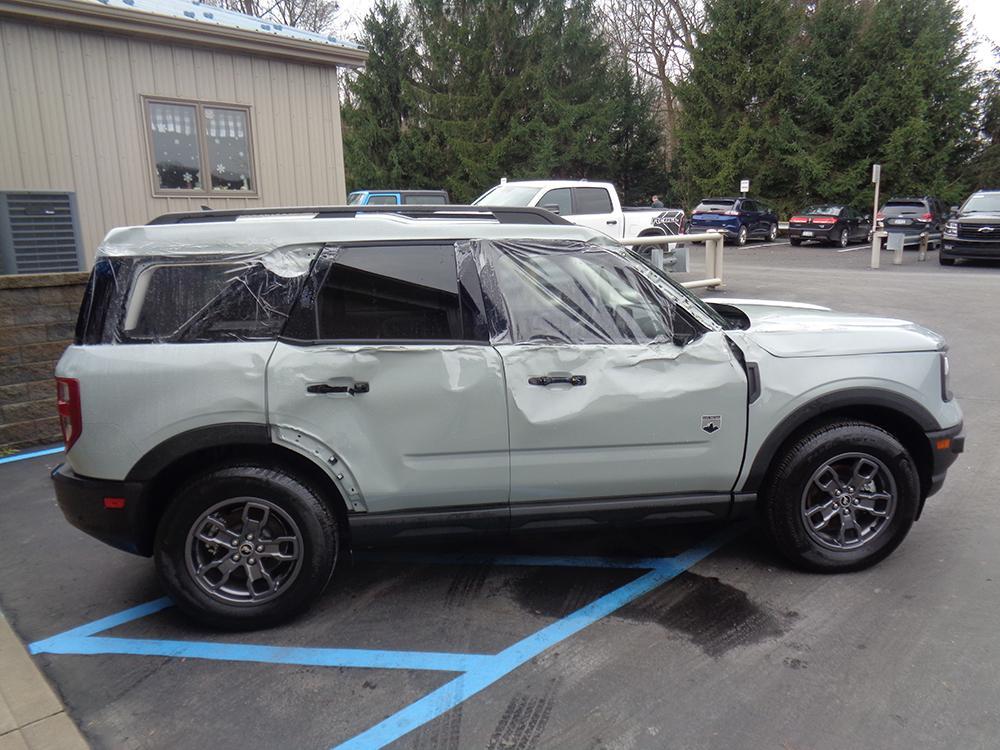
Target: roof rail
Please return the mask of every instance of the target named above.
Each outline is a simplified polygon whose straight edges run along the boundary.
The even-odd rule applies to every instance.
[[[159,216],[149,221],[147,225],[162,225],[192,223],[208,223],[234,221],[242,217],[297,216],[306,219],[352,218],[367,214],[384,214],[401,216],[416,219],[471,220],[492,220],[506,224],[543,224],[564,225],[571,224],[565,219],[544,209],[524,207],[501,207],[454,205],[402,206],[381,205],[373,206],[282,207],[278,208],[226,209],[170,213]]]

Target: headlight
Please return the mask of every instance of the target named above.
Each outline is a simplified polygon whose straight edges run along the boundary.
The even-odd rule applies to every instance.
[[[957,221],[948,221],[945,225],[944,234],[951,236],[957,236],[958,230],[958,225]]]
[[[941,390],[942,399],[945,403],[951,401],[953,396],[950,386],[950,364],[949,359],[946,353],[940,353],[940,368]]]

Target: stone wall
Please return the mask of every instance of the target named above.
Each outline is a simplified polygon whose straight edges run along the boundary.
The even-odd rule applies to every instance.
[[[48,274],[0,276],[0,456],[37,445],[59,443],[62,439],[55,406],[54,366],[64,350],[72,341],[76,320],[87,278],[86,273],[57,273]]]

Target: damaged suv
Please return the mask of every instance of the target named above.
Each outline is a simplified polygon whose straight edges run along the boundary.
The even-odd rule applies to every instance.
[[[53,475],[59,503],[69,522],[115,547],[154,558],[162,583],[183,611],[218,628],[269,626],[301,610],[324,590],[343,551],[390,539],[670,520],[734,519],[758,513],[776,548],[796,566],[815,571],[852,571],[874,564],[897,547],[963,447],[961,411],[949,391],[946,346],[938,335],[905,321],[839,313],[809,305],[731,300],[706,303],[601,234],[539,209],[475,207],[206,212],[163,216],[146,226],[112,230],[99,251],[80,314],[75,342],[59,361],[56,382],[68,456]]]

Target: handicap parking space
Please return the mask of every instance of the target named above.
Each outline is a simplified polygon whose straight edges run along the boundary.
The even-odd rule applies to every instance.
[[[755,526],[687,525],[368,550],[340,566],[328,591],[306,615],[280,627],[248,633],[221,633],[194,625],[163,600],[150,561],[113,550],[70,527],[60,516],[47,474],[62,459],[58,451],[0,464],[0,607],[95,748],[244,748],[569,749],[933,747],[993,748],[1000,729],[997,631],[1000,627],[1000,468],[995,459],[1000,432],[994,292],[999,268],[922,269],[913,265],[860,273],[864,253],[836,254],[831,248],[749,247],[727,254],[727,286],[713,296],[784,298],[912,319],[942,332],[950,341],[956,394],[966,408],[967,449],[900,549],[873,570],[827,577],[794,572],[777,558]]]

